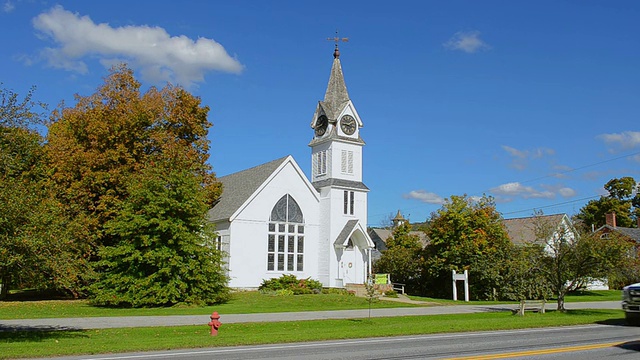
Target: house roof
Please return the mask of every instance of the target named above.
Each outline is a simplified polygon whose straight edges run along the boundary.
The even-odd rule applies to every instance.
[[[246,202],[249,198],[267,179],[289,156],[286,156],[258,166],[218,178],[223,186],[223,192],[219,200],[208,213],[209,220],[216,222],[216,221],[229,219],[240,206]]]
[[[376,248],[381,251],[387,250],[386,243],[387,239],[391,237],[393,233],[393,229],[381,228],[369,228],[368,231],[369,235],[376,245]],[[425,232],[413,230],[409,232],[410,235],[414,235],[418,237],[422,247],[425,247],[431,241],[428,237]]]
[[[605,229],[611,231],[615,231],[620,233],[626,236],[639,243],[640,243],[640,229],[638,228],[616,227],[614,227],[609,225],[605,225],[596,230],[596,232],[601,231]]]
[[[509,237],[514,244],[521,244],[535,242],[537,237],[535,233],[536,221],[543,221],[550,224],[560,225],[561,222],[566,215],[564,214],[555,214],[551,215],[546,215],[508,219],[504,219],[503,222]]]

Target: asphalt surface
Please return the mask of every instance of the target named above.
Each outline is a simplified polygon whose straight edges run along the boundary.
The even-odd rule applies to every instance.
[[[35,330],[71,330],[140,327],[196,325],[206,324],[210,321],[209,314],[193,315],[113,317],[60,318],[38,319],[0,320],[0,331]],[[370,316],[368,308],[358,310],[347,310],[273,313],[241,314],[220,314],[222,324],[238,323],[291,321],[335,319],[343,319],[366,318]],[[398,308],[371,309],[370,317],[419,316],[424,315],[453,314],[505,311],[511,311],[517,307],[513,304],[505,304],[501,305],[467,305],[433,306]],[[569,310],[576,309],[621,309],[620,301],[565,303],[565,308]],[[546,309],[556,309],[556,303],[548,303]]]

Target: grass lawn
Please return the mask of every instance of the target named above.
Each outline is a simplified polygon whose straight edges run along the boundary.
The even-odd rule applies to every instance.
[[[565,297],[565,302],[581,302],[604,301],[621,301],[621,290],[594,290],[592,291],[580,291],[568,294]],[[420,301],[431,302],[436,302],[443,305],[448,304],[452,305],[457,304],[464,304],[462,300],[455,301],[447,299],[441,299],[413,296],[409,296],[411,299]],[[507,303],[509,302],[480,301],[472,301],[467,304],[475,304],[479,305],[488,304]],[[549,299],[548,302],[556,302],[556,299]]]
[[[357,309],[366,309],[369,305],[367,299],[335,294],[283,296],[273,296],[265,295],[255,292],[236,292],[228,303],[213,306],[199,307],[191,307],[179,306],[164,308],[125,309],[119,308],[97,307],[89,305],[87,301],[81,300],[12,301],[0,302],[0,319],[21,319],[78,317],[117,316],[185,315],[194,315],[209,314],[216,310],[222,314],[311,311]],[[593,301],[617,301],[621,299],[620,290],[608,290],[606,291],[590,291],[573,294],[566,296],[566,302]],[[410,296],[414,300],[429,302],[430,304],[449,305],[472,304],[477,305],[503,303],[505,302],[477,301],[468,302]],[[372,308],[408,307],[418,305],[386,301],[373,302]]]
[[[180,306],[161,308],[124,309],[92,306],[83,300],[12,301],[6,302],[0,302],[0,319],[24,319],[78,317],[114,316],[187,315],[196,315],[209,314],[216,310],[222,314],[260,313],[269,312],[289,312],[355,309],[366,309],[370,306],[365,298],[335,294],[302,295],[288,296],[271,296],[254,291],[234,293],[232,298],[228,303],[213,306],[199,307],[192,307]],[[379,301],[372,304],[372,308],[406,307],[415,305],[386,301]]]
[[[577,310],[564,313],[551,311],[544,314],[528,314],[523,317],[512,315],[508,312],[425,316],[340,320],[332,320],[268,323],[223,324],[217,337],[210,337],[208,326],[192,326],[168,327],[112,329],[77,331],[56,331],[46,332],[34,331],[0,332],[0,359],[9,358],[36,357],[139,351],[228,346],[339,339],[470,331],[497,330],[603,323],[612,324],[623,324],[624,313],[620,310]]]

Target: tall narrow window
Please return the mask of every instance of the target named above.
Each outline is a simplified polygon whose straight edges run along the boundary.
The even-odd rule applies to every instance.
[[[343,208],[343,213],[346,215],[354,215],[354,197],[355,195],[353,191],[344,191],[343,194],[343,199],[344,203]]]
[[[343,199],[344,203],[343,208],[343,212],[345,215],[348,214],[348,201],[349,193],[348,191],[344,191],[343,194]]]
[[[350,215],[354,215],[354,193],[352,190],[350,193]]]
[[[272,210],[268,227],[267,260],[267,271],[303,271],[304,257],[304,218],[300,208],[296,202],[291,196],[287,194],[278,201]]]
[[[314,158],[316,174],[317,176],[321,175],[325,175],[327,172],[327,152],[328,151],[324,150],[316,153]]]

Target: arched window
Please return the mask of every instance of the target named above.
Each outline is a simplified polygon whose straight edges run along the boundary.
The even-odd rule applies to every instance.
[[[304,218],[301,209],[295,200],[288,194],[282,197],[275,205],[272,210],[268,227],[268,238],[267,271],[303,271],[304,259]]]

